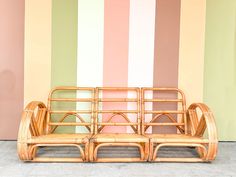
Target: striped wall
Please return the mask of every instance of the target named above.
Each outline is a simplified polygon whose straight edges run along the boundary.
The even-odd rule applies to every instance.
[[[205,49],[204,72],[204,100],[212,109],[215,114],[218,126],[219,135],[221,140],[236,140],[236,135],[235,131],[236,127],[236,110],[235,112],[236,104],[236,36],[236,14],[235,16],[236,0],[228,0],[226,4],[225,1],[217,0],[207,0],[206,7],[206,16]]]
[[[17,135],[18,128],[20,120],[20,115],[23,107],[24,87],[24,28],[24,0],[0,0],[0,139],[6,140],[7,139],[15,139]]]
[[[51,29],[52,21],[51,17],[52,13],[52,3],[47,0],[40,0],[42,1],[34,0],[25,0],[25,21],[24,54],[24,106],[32,100],[32,99],[37,100],[42,100],[46,102],[49,91],[51,87],[51,49],[52,45],[51,44],[51,35],[52,37]],[[37,95],[35,92],[37,89]]]
[[[180,21],[180,17],[181,1],[179,0],[171,1],[173,0],[159,0],[156,4],[155,28],[155,43],[154,60],[153,83],[153,87],[178,87],[178,73],[179,53]],[[153,131],[157,133],[176,133],[176,128],[172,126],[167,127],[159,127],[155,126],[157,127],[153,127]],[[168,102],[164,105],[164,109],[175,110],[177,105],[170,105]],[[152,107],[157,110],[159,106],[158,103],[154,103]],[[163,119],[164,115],[160,121],[166,121],[166,119]],[[158,109],[163,109],[162,107]]]
[[[64,0],[51,0],[52,5],[51,12],[52,17],[51,18],[51,28],[52,26],[51,33],[51,73],[47,76],[50,80],[51,88],[58,86],[73,86],[77,84],[77,26],[78,13],[77,15],[78,7],[78,0],[70,0],[69,3]],[[65,126],[67,127],[58,127],[56,130],[60,132],[71,132],[69,133],[75,132],[75,127]],[[76,103],[70,102],[68,106],[73,110],[77,109],[76,108]],[[67,117],[66,121],[75,121],[75,118],[71,117]],[[77,93],[70,93],[69,97],[75,97]],[[57,104],[58,105],[52,105],[58,107],[62,106]]]
[[[19,121],[20,112],[27,103],[32,100],[41,100],[46,103],[48,93],[52,87],[66,85],[89,86],[117,86],[179,87],[186,93],[188,105],[193,102],[206,102],[212,109],[215,115],[218,126],[220,140],[236,140],[236,134],[232,133],[236,127],[235,115],[234,111],[236,94],[235,25],[236,25],[235,12],[236,4],[234,0],[225,1],[221,0],[81,0],[16,0],[19,6],[12,6],[13,0],[2,0],[0,6],[0,26],[0,38],[0,52],[0,80],[2,84],[0,96],[0,122],[0,139],[10,139],[15,138]],[[84,131],[78,127],[67,127],[57,130],[61,132],[68,132]],[[131,132],[131,128],[121,127],[115,130],[109,127],[105,131]],[[70,107],[80,109],[85,107],[72,102]],[[120,104],[119,107],[132,109],[132,104]],[[167,132],[162,128],[153,128],[153,132]],[[9,125],[13,122],[12,128],[6,129],[4,123]],[[131,93],[119,93],[125,96],[132,97]],[[167,131],[171,133],[177,131],[170,127]],[[109,104],[103,104],[102,108],[109,109]],[[155,104],[149,104],[150,108],[158,108]],[[103,92],[104,97],[111,94]],[[107,116],[102,116],[101,119],[106,120]],[[76,96],[77,93],[73,93],[69,96]],[[13,34],[17,42],[12,40]],[[15,111],[8,113],[13,107]],[[68,121],[77,121],[72,118]]]

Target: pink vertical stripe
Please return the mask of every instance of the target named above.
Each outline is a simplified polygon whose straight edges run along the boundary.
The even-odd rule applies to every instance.
[[[179,45],[180,23],[180,14],[181,0],[157,0],[156,7],[156,18],[155,41],[154,65],[154,77],[153,83],[154,87],[178,87],[178,73],[179,51]],[[153,132],[159,132],[172,133],[176,132],[176,129],[172,127],[165,129],[168,127],[163,127],[157,126],[159,127],[154,127]],[[176,105],[163,105],[163,108],[168,109],[176,109]],[[154,109],[161,109],[161,108],[154,104]]]
[[[104,49],[103,82],[103,86],[121,86],[126,87],[128,84],[128,53],[129,45],[128,47],[129,31],[129,12],[130,0],[105,0],[104,5]],[[126,132],[126,127],[118,127],[114,130],[117,132]],[[114,127],[105,127],[104,132],[108,131],[113,133]],[[127,109],[127,104],[120,104],[119,109]],[[103,109],[110,109],[107,103],[103,103]],[[127,93],[119,93],[123,96],[127,96]],[[107,118],[104,114],[103,118],[104,122]],[[105,98],[110,93],[104,93]]]
[[[0,3],[0,139],[16,139],[18,131],[19,123],[21,117],[21,113],[23,108],[23,76],[24,72],[23,68],[24,60],[24,0],[1,0]]]

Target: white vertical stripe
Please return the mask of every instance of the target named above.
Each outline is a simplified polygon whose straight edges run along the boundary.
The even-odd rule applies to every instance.
[[[156,0],[130,0],[130,10],[129,43],[129,50],[128,73],[128,86],[151,87],[153,86],[153,75],[154,53],[154,46],[155,26],[155,22]],[[128,109],[132,109],[132,105],[128,103]],[[147,105],[151,110],[152,104]],[[127,96],[132,97],[131,92]],[[130,129],[127,130],[130,132]]]
[[[77,36],[78,41],[77,50],[77,86],[82,87],[84,86],[89,87],[102,86],[103,74],[103,50],[104,28],[104,0],[78,0],[78,32]],[[77,109],[82,109],[87,106],[85,104],[81,105],[77,105]],[[76,127],[77,132],[82,129],[80,127]],[[86,97],[86,93],[84,93],[83,97]]]

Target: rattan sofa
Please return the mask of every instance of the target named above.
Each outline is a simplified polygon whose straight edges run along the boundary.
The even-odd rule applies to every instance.
[[[176,162],[208,162],[214,160],[216,156],[218,142],[215,121],[212,113],[206,105],[202,103],[195,103],[186,108],[186,103],[184,94],[181,90],[174,88],[142,88],[120,87],[99,87],[95,88],[89,87],[57,87],[50,92],[47,107],[43,102],[34,101],[28,104],[23,112],[19,129],[18,140],[17,145],[19,158],[24,161],[43,162],[148,162],[158,162],[165,161]],[[38,148],[54,146],[61,147],[70,146],[78,148],[80,157],[41,157],[37,155]],[[128,157],[124,158],[112,156],[108,158],[100,157],[99,150],[104,147],[114,147],[112,146],[133,147],[138,149],[139,153],[139,157]],[[159,150],[163,147],[191,147],[196,149],[200,157],[162,157]],[[76,130],[70,131],[74,126]],[[114,129],[111,127],[119,127]]]

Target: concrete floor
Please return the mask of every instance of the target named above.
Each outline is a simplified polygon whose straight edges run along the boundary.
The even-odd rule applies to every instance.
[[[178,177],[176,176],[187,177],[191,176],[200,177],[236,177],[236,142],[225,142],[219,144],[219,150],[217,158],[214,162],[210,163],[24,163],[18,160],[16,152],[16,141],[0,141],[0,177],[63,177],[72,177],[76,176],[83,177],[81,176],[88,177],[126,177],[130,176],[135,177],[146,177],[165,176]]]

